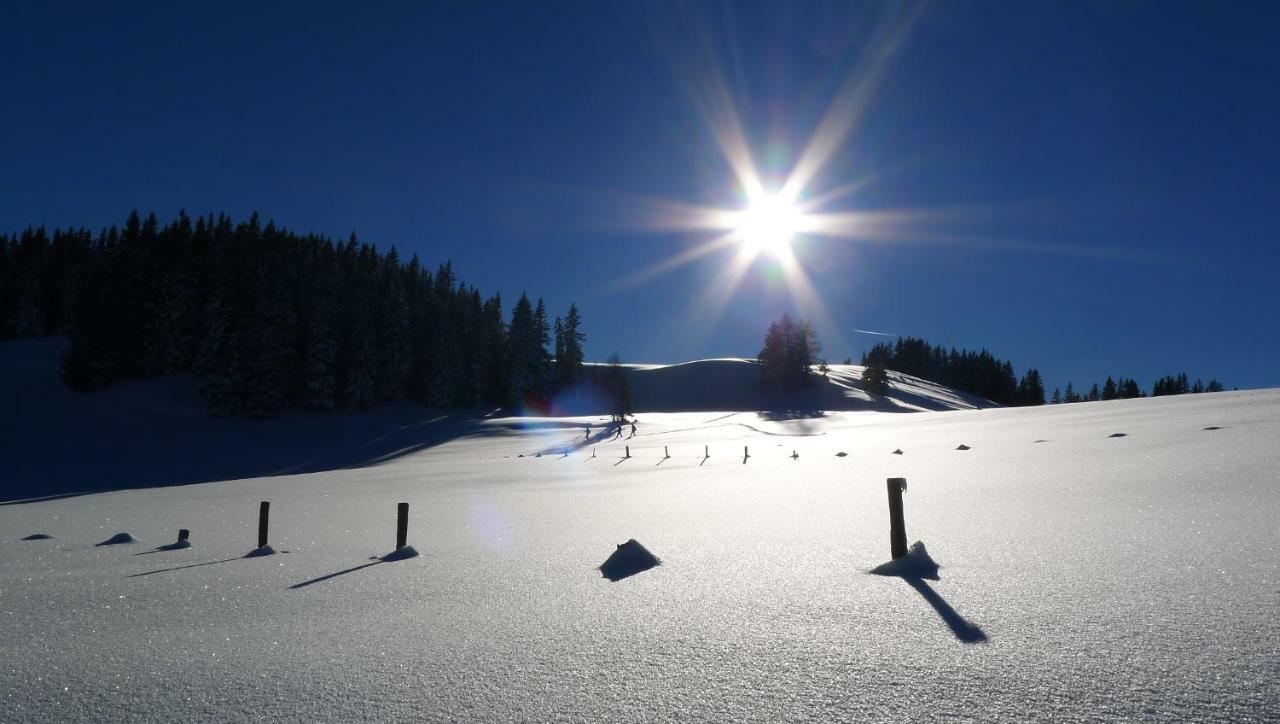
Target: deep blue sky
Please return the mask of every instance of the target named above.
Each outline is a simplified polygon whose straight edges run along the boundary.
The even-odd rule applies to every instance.
[[[152,4],[26,4],[6,10],[6,59],[0,67],[0,227],[108,225],[137,207],[169,218],[179,210],[262,214],[296,230],[362,238],[435,263],[451,259],[461,278],[510,301],[526,288],[559,314],[574,300],[584,309],[589,357],[655,362],[756,353],[769,317],[794,308],[775,271],[764,261],[749,272],[732,305],[710,330],[692,323],[700,295],[729,264],[727,251],[621,290],[613,281],[695,245],[705,234],[651,232],[635,225],[634,196],[723,205],[734,201],[734,180],[693,100],[709,66],[722,71],[758,159],[772,174],[785,174],[843,82],[859,73],[885,6],[838,3],[681,3],[673,14],[648,3],[400,4],[310,3],[307,10],[246,3]],[[1146,388],[1157,375],[1180,371],[1242,387],[1280,386],[1278,300],[1280,191],[1280,6],[1274,3],[946,2],[926,6],[891,65],[866,113],[810,191],[870,180],[837,209],[946,209],[947,213],[893,244],[812,238],[798,252],[835,324],[822,330],[828,359],[856,356],[877,339],[851,330],[878,330],[991,351],[1042,371],[1049,386],[1134,375]]]

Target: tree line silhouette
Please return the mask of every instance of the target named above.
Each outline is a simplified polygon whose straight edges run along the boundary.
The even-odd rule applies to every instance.
[[[985,349],[976,352],[965,349],[945,348],[915,337],[902,337],[891,343],[878,343],[863,355],[861,364],[873,371],[873,377],[878,380],[883,370],[892,370],[931,381],[1005,405],[1039,405],[1045,402],[1044,386],[1039,371],[1031,368],[1019,380],[1011,362],[999,360]]]
[[[1054,404],[1138,398],[1147,396],[1133,378],[1114,378],[1110,374],[1101,386],[1095,381],[1086,393],[1078,393],[1069,381],[1063,394],[1056,387],[1050,402]],[[1155,381],[1150,394],[1151,397],[1206,392],[1220,392],[1225,390],[1225,386],[1216,379],[1211,379],[1207,385],[1198,379],[1192,384],[1189,383],[1187,374],[1183,372],[1176,375],[1167,375]]]
[[[878,343],[862,356],[862,364],[868,368],[864,375],[879,392],[888,388],[882,372],[889,369],[908,374],[976,395],[1001,404],[1015,406],[1041,405],[1046,403],[1045,390],[1040,373],[1034,367],[1017,379],[1012,362],[999,360],[984,349],[977,352],[944,348],[913,337],[904,337],[891,343]],[[1069,381],[1064,392],[1056,388],[1048,402],[1054,404],[1147,397],[1134,378],[1108,376],[1103,384],[1094,383],[1086,393],[1079,393]],[[1159,378],[1152,387],[1151,396],[1224,391],[1224,385],[1215,378],[1206,385],[1199,380],[1189,384],[1186,372]]]
[[[315,234],[299,235],[269,222],[263,227],[256,213],[238,224],[226,215],[191,218],[184,212],[162,227],[153,213],[142,219],[135,210],[124,225],[93,234],[85,229],[28,229],[14,237],[0,235],[0,339],[67,333],[71,341],[62,359],[61,377],[75,390],[90,391],[124,379],[193,372],[209,414],[268,418],[288,409],[361,410],[385,400],[410,399],[439,408],[541,404],[558,391],[595,381],[584,369],[582,318],[575,304],[551,325],[544,303],[522,294],[506,323],[499,294],[485,297],[474,287],[458,281],[449,262],[430,272],[415,256],[404,263],[394,247],[384,253],[354,236],[338,244]]]

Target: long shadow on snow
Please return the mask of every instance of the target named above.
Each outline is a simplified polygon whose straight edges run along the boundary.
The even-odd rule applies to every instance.
[[[290,589],[299,589],[366,568],[384,563],[385,561],[379,559],[343,570],[321,576],[289,586]]]
[[[957,639],[965,643],[978,643],[987,641],[988,637],[983,630],[963,617],[939,594],[923,579],[917,577],[903,576],[903,580],[918,592],[929,603],[948,626]]]
[[[939,566],[928,554],[922,543],[917,542],[911,546],[907,555],[872,569],[870,573],[881,576],[901,578],[924,598],[948,626],[957,639],[965,643],[981,643],[989,639],[983,630],[963,617],[939,594],[932,588],[926,580],[940,580],[938,573]]]
[[[98,410],[82,419],[63,417],[49,435],[29,436],[20,443],[0,444],[8,469],[0,486],[0,505],[22,504],[100,492],[318,472],[373,466],[463,437],[502,434],[501,428],[486,427],[480,416],[441,415],[409,403],[395,403],[365,412],[342,414],[290,414],[273,420],[209,419],[156,411],[146,415],[136,411],[117,416]]]

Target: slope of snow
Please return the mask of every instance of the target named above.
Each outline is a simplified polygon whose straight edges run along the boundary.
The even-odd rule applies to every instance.
[[[929,410],[972,409],[994,407],[994,403],[917,378],[895,372],[889,372],[889,390],[885,396],[870,396],[861,389],[863,367],[855,365],[832,365],[826,378],[817,376],[809,387],[785,394],[769,393],[760,389],[760,366],[753,360],[738,358],[718,358],[668,365],[626,365],[637,412],[728,411],[841,411],[864,410],[907,412]]]
[[[747,412],[641,414],[637,438],[608,442],[597,418],[497,419],[470,434],[408,451],[364,468],[100,494],[0,506],[0,720],[72,721],[287,720],[696,720],[745,721],[1105,719],[1263,721],[1280,717],[1280,494],[1280,392],[1271,390],[1046,407],[893,414],[848,411],[789,419]],[[869,574],[890,557],[884,479],[904,476],[907,535],[926,545],[940,580]],[[630,538],[642,542],[663,564],[611,582],[598,567]],[[378,559],[394,548],[396,502],[412,504],[408,540],[422,555],[393,562]],[[271,555],[254,559],[259,500],[271,500]],[[192,549],[156,552],[181,527],[191,529]],[[124,529],[151,545],[93,546]]]
[[[289,414],[270,422],[207,418],[191,377],[177,377],[121,383],[87,396],[70,391],[58,379],[58,357],[67,341],[62,337],[0,343],[0,402],[0,460],[4,460],[4,475],[0,482],[0,501],[122,489],[313,472],[374,465],[461,437],[493,433],[480,419],[457,414],[430,414],[414,403],[398,403],[355,414]],[[915,378],[891,373],[891,391],[886,397],[871,399],[858,386],[861,367],[835,366],[827,379],[817,379],[812,387],[792,395],[769,395],[759,391],[759,365],[744,359],[722,359],[667,366],[628,366],[639,411],[738,411],[771,410],[774,418],[814,416],[825,410],[915,411],[988,407],[992,404]],[[567,414],[603,414],[608,408],[600,399],[558,399],[555,411]]]

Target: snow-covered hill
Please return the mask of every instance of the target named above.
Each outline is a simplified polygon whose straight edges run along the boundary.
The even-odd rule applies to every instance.
[[[481,416],[437,413],[410,403],[389,404],[361,414],[291,414],[266,422],[208,419],[189,376],[126,382],[86,396],[67,389],[58,378],[58,357],[66,342],[62,337],[0,343],[0,397],[7,411],[0,418],[0,459],[5,460],[5,474],[0,482],[0,501],[87,492],[310,472],[371,465],[464,436],[490,434]],[[791,395],[766,395],[759,390],[759,365],[746,360],[721,359],[666,366],[628,365],[638,411],[771,411],[778,417],[809,415],[824,410],[920,411],[988,407],[991,403],[916,378],[891,373],[890,394],[874,400],[859,389],[861,367],[834,366],[828,378],[818,378],[810,388]],[[557,399],[554,411],[566,414],[600,414],[608,408],[600,399]]]
[[[505,418],[480,421],[466,434],[394,453],[364,467],[0,505],[0,721],[344,720],[677,720],[754,721],[1099,719],[1266,721],[1280,717],[1280,391],[1268,390],[1047,407],[888,414],[872,411],[780,416],[750,412],[641,413],[636,438],[613,441],[595,418]],[[906,571],[929,572],[927,556],[940,565],[936,578],[871,575],[889,556],[885,481],[905,476],[906,533],[928,549]],[[597,568],[633,538],[661,564],[611,583]],[[421,556],[382,564],[394,541],[396,503],[411,503],[409,540]],[[272,557],[252,558],[260,500],[270,500]],[[161,551],[181,527],[191,529],[190,549]],[[143,542],[95,547],[121,531]],[[6,433],[29,436],[25,420],[6,420]],[[81,441],[67,439],[60,454],[74,456]],[[143,398],[127,388],[103,394]]]
[[[727,411],[802,411],[811,410],[834,411],[872,410],[887,412],[914,412],[995,407],[994,403],[925,380],[895,372],[889,372],[889,391],[883,396],[870,396],[861,389],[862,366],[854,365],[832,365],[827,376],[816,376],[809,387],[785,394],[763,392],[760,385],[760,365],[753,360],[737,358],[720,358],[670,365],[626,365],[638,412]]]

